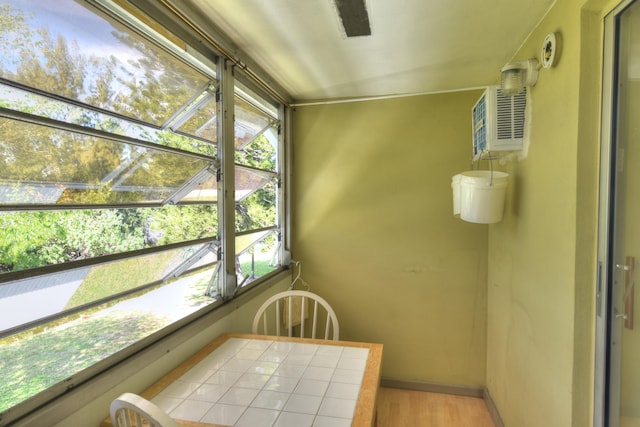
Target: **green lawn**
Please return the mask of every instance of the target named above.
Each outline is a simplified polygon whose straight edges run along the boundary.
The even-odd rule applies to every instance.
[[[100,265],[92,268],[67,304],[67,309],[104,298],[114,294],[132,289],[155,281],[162,277],[161,273],[164,267],[169,264],[169,259],[178,255],[174,251],[170,251],[147,256],[134,258],[114,263]]]
[[[130,345],[167,325],[169,321],[165,318],[146,313],[114,311],[104,315],[99,312],[106,307],[99,307],[81,315],[71,316],[50,324],[0,340],[0,412],[4,411]],[[168,257],[177,256],[177,253],[162,253],[156,255],[93,267],[68,303],[67,308],[74,307],[157,280],[159,275],[158,271],[168,264]],[[190,286],[190,291],[182,303],[196,306],[212,300],[204,295],[209,276],[205,274]],[[259,277],[274,270],[265,259],[255,259],[255,276]],[[251,262],[241,264],[243,274],[250,274]]]
[[[0,412],[5,410],[66,379],[86,368],[157,331],[171,322],[170,319],[145,312],[126,312],[117,310],[102,314],[102,310],[120,301],[115,301],[106,305],[78,314],[0,340]],[[157,280],[158,270],[167,265],[167,257],[176,255],[163,253],[158,255],[93,267],[68,304],[67,308],[86,303]],[[196,307],[212,300],[204,295],[208,282],[208,276],[204,274],[196,282],[189,285],[183,301],[175,301],[176,306],[185,305]],[[144,294],[137,293],[126,298],[137,298]],[[155,287],[144,292],[154,291]]]
[[[0,345],[0,412],[9,408],[65,379],[157,330],[166,324],[163,318],[146,316],[142,317],[134,313],[113,312],[107,316],[75,320],[30,336],[10,342],[10,338],[5,339]],[[126,330],[126,334],[121,333]]]
[[[254,264],[254,274],[256,278],[261,277],[270,272],[275,270],[278,267],[273,267],[269,265],[269,259],[259,259],[256,257]],[[251,274],[251,261],[246,261],[240,264],[241,271],[243,276],[247,276]]]

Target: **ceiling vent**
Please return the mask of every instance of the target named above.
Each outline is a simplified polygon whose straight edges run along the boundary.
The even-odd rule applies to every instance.
[[[368,14],[366,7],[365,0],[335,0],[335,4],[347,37],[371,36],[371,31]]]

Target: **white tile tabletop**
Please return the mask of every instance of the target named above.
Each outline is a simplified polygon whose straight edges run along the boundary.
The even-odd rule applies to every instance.
[[[176,419],[238,427],[334,427],[351,426],[370,349],[345,346],[231,337],[154,397],[152,401]]]

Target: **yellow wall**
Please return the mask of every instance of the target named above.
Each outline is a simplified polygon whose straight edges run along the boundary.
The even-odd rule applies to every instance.
[[[383,375],[387,378],[486,386],[506,426],[588,426],[593,420],[594,311],[597,222],[598,167],[603,16],[615,0],[559,0],[514,56],[513,61],[536,57],[547,32],[558,32],[561,43],[559,63],[550,70],[542,70],[537,84],[532,90],[532,115],[531,143],[526,157],[509,161],[500,167],[510,173],[504,222],[489,226],[466,224],[451,217],[450,176],[469,168],[469,110],[480,92],[463,92],[357,103],[300,107],[294,115],[294,257],[303,261],[306,280],[336,308],[345,339],[377,341],[385,344]]]
[[[490,228],[489,235],[487,374],[488,390],[507,426],[584,426],[592,424],[593,396],[594,315],[597,215],[600,92],[601,88],[602,15],[606,1],[559,0],[515,56],[518,60],[537,56],[545,35],[553,30],[561,35],[561,56],[556,68],[541,71],[537,85],[531,90],[533,111],[531,142],[527,158],[505,165],[512,178],[505,221]]]
[[[340,322],[341,338],[384,343],[383,377],[393,379],[484,387],[485,372],[487,245],[488,226],[466,223],[452,216],[451,176],[469,168],[471,149],[470,110],[482,92],[472,91],[438,95],[418,96],[374,101],[298,107],[293,116],[293,258],[303,262],[303,278],[334,307]]]
[[[579,10],[571,10],[566,1],[558,4],[517,55],[516,60],[536,57],[546,33],[557,30],[561,33],[563,45],[562,55],[556,67],[548,71],[541,71],[537,85],[531,90],[532,106],[532,133],[527,159],[506,165],[511,179],[504,222],[492,226],[489,236],[487,387],[504,421],[506,426],[570,426],[572,417],[573,333],[575,266],[576,210],[578,83],[576,71],[579,58]]]

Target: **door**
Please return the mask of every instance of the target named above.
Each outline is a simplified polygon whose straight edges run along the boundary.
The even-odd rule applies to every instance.
[[[606,196],[602,205],[606,212],[601,214],[600,268],[601,272],[599,288],[604,294],[599,302],[602,306],[598,320],[606,345],[604,353],[605,363],[603,417],[596,416],[596,424],[614,427],[640,427],[640,318],[634,320],[634,314],[640,307],[640,290],[635,287],[640,269],[640,0],[636,0],[619,7],[608,20],[610,41],[606,48],[612,50],[605,57],[611,67],[609,75],[611,79],[609,105],[605,105],[605,111],[609,111],[610,123],[602,127],[609,132],[603,140],[607,152],[602,156],[604,177],[603,192]]]

